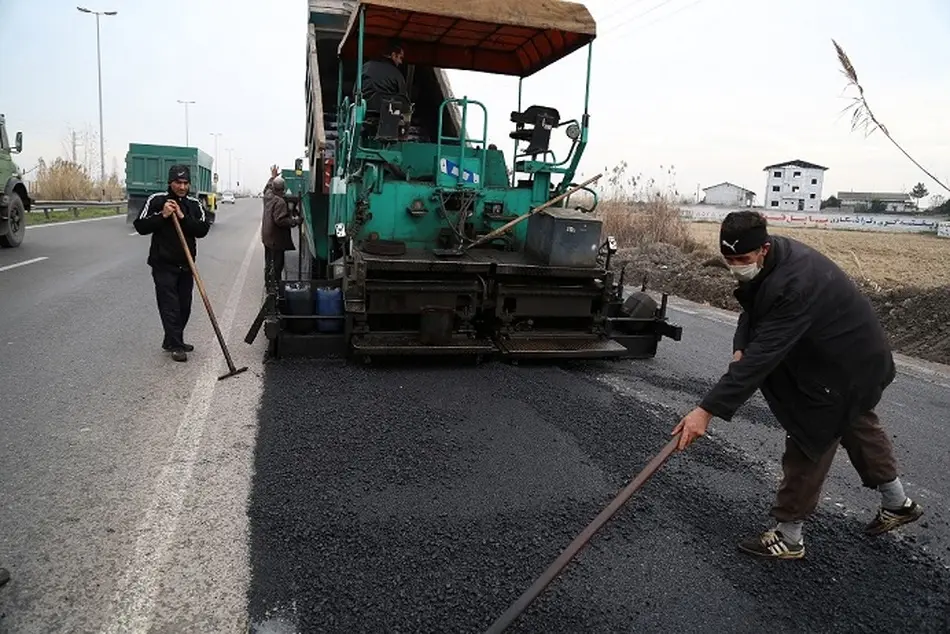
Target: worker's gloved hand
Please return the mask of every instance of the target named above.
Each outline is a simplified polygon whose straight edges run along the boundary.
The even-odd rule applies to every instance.
[[[674,429],[671,435],[681,434],[677,447],[677,451],[682,451],[687,447],[696,439],[704,435],[713,415],[701,408],[698,407],[694,409],[681,420]]]

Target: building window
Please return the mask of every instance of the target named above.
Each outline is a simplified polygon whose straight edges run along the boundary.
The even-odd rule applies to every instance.
[[[793,186],[792,188],[792,192],[798,192],[800,188],[798,187],[800,186]]]
[[[811,193],[809,198],[813,200],[816,199],[816,195],[815,193]]]
[[[772,186],[772,191],[775,192],[779,192],[780,190],[780,186],[776,185]]]
[[[801,173],[800,171],[796,171],[795,173],[794,171],[793,177],[797,178],[801,177]]]
[[[812,178],[811,180],[811,184],[813,185],[817,185],[818,183],[818,179],[816,178]]]
[[[779,206],[779,202],[775,200],[771,201],[771,206],[773,207],[777,207]]]
[[[773,171],[773,176],[777,178],[781,178],[782,174],[782,172],[780,171],[775,171],[774,173]]]

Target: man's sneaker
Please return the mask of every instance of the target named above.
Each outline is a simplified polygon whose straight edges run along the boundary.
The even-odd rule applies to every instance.
[[[182,349],[186,352],[190,352],[194,351],[194,346],[187,343],[183,345]],[[173,348],[167,345],[162,344],[163,350],[168,351],[174,350],[173,349]]]
[[[171,351],[172,359],[178,362],[183,362],[187,361],[187,355],[184,349],[178,348]]]
[[[907,497],[903,506],[897,510],[893,510],[881,508],[875,517],[865,528],[866,535],[879,535],[889,531],[899,526],[913,522],[919,519],[923,514],[922,506]]]
[[[2,586],[9,582],[11,577],[8,571],[4,568],[0,568],[0,586]]]
[[[778,559],[801,559],[804,555],[804,547],[803,543],[796,544],[787,540],[779,530],[769,530],[758,536],[749,538],[739,543],[738,547],[740,551],[757,556]]]

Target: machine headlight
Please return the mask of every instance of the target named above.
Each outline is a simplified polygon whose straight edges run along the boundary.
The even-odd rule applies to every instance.
[[[576,123],[571,123],[566,130],[566,135],[572,140],[576,140],[580,137],[581,133],[580,126]]]

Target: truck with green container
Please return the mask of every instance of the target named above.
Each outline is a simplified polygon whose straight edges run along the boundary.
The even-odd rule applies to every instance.
[[[666,319],[666,294],[659,303],[642,288],[624,291],[624,272],[611,264],[618,242],[604,233],[591,178],[574,183],[589,136],[590,55],[597,28],[591,13],[580,3],[557,0],[494,0],[475,3],[449,3],[439,0],[308,0],[306,144],[310,179],[302,200],[301,273],[298,280],[268,280],[265,302],[244,341],[252,343],[263,326],[272,356],[349,356],[368,360],[381,356],[423,355],[549,359],[650,358],[664,336],[680,341],[682,329]],[[451,95],[446,68],[518,77],[517,107],[510,110],[512,159],[488,139],[488,111],[481,101]],[[584,99],[579,117],[563,116],[554,104],[522,104],[522,81],[563,58],[586,49],[586,77],[563,76],[564,90]],[[402,42],[408,95],[384,94],[363,98],[361,69],[367,60],[383,58],[394,40]],[[571,146],[562,158],[555,155],[551,135],[561,129]],[[592,202],[571,204],[571,195],[583,190]]]
[[[22,152],[23,134],[17,131],[14,144],[10,145],[4,115],[0,113],[0,189],[0,238],[0,248],[15,248],[20,246],[25,236],[26,224],[26,214],[31,208],[31,200],[28,194],[28,190],[12,159],[12,154]]]
[[[170,167],[180,163],[189,166],[191,173],[191,195],[199,200],[212,224],[215,220],[216,208],[213,185],[213,158],[199,148],[191,147],[134,143],[130,143],[126,158],[126,184],[128,203],[127,222],[131,223],[142,211],[147,198],[154,193],[167,191],[168,186],[167,179]]]

